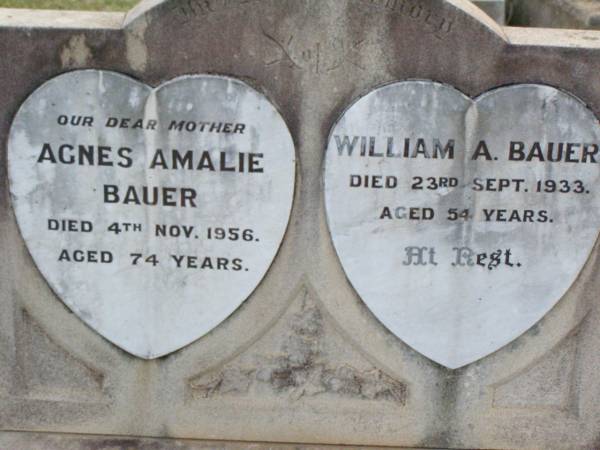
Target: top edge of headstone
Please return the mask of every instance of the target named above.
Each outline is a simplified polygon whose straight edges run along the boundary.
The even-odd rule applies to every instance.
[[[436,10],[442,10],[445,8],[464,15],[468,18],[481,25],[493,35],[501,39],[506,41],[507,39],[502,27],[482,10],[467,0],[433,0],[436,5]],[[166,10],[174,8],[184,0],[141,0],[136,6],[129,11],[125,17],[123,24],[123,28],[127,28],[142,20],[148,21],[153,20],[155,16]],[[382,0],[372,0],[373,5],[380,3],[386,3]],[[269,1],[267,0],[255,0],[258,1]]]
[[[445,3],[451,7],[462,12],[483,25],[493,33],[505,40],[507,39],[503,29],[504,27],[497,22],[481,9],[468,0],[441,0],[441,2]]]
[[[4,27],[24,29],[32,29],[36,28],[45,29],[60,29],[79,30],[95,28],[108,29],[120,29],[123,25],[125,13],[117,12],[44,10],[17,8],[0,8],[0,27]]]

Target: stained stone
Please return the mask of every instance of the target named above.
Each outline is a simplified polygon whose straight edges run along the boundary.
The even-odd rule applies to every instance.
[[[213,76],[191,76],[179,78],[153,89],[118,73],[92,70],[71,72],[50,80],[34,92],[21,107],[12,126],[9,143],[9,165],[12,196],[20,230],[38,267],[58,296],[86,323],[127,352],[147,359],[163,356],[201,337],[229,316],[254,290],[267,271],[279,247],[288,222],[294,187],[294,149],[290,134],[276,109],[258,92],[236,79]]]

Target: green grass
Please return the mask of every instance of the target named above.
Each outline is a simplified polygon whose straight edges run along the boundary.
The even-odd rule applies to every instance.
[[[0,0],[0,7],[11,8],[53,9],[70,10],[88,10],[111,11],[127,11],[137,4],[139,0]]]

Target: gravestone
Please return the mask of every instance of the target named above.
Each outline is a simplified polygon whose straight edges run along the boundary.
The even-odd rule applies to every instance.
[[[467,0],[145,0],[127,14],[0,10],[0,127],[1,151],[0,223],[0,449],[216,448],[297,448],[333,445],[415,448],[597,449],[600,442],[599,326],[597,240],[599,227],[600,95],[595,82],[600,73],[600,34],[590,31],[532,30],[502,27]]]
[[[216,76],[189,76],[173,80],[153,90],[134,80],[110,71],[73,71],[54,78],[35,91],[18,112],[9,135],[9,173],[13,202],[20,230],[37,265],[57,295],[92,328],[131,354],[148,359],[164,356],[198,339],[228,317],[259,284],[279,247],[290,215],[295,175],[293,142],[285,123],[269,101],[240,81]]]
[[[532,84],[518,85],[491,90],[473,100],[449,86],[428,81],[407,81],[384,86],[368,93],[344,112],[331,134],[326,159],[325,192],[328,221],[337,253],[349,279],[365,303],[387,328],[416,350],[443,365],[455,369],[493,353],[533,326],[563,297],[589,258],[600,224],[593,187],[598,181],[600,128],[593,113],[579,100],[552,87]],[[569,240],[555,240],[554,235],[568,235],[578,230]]]

